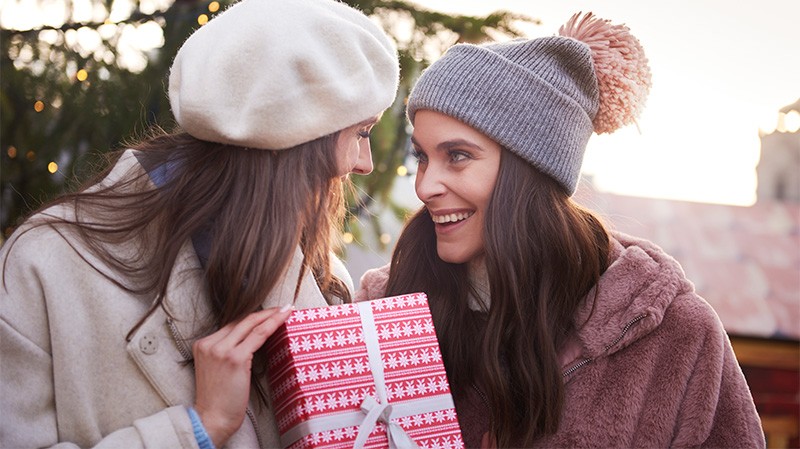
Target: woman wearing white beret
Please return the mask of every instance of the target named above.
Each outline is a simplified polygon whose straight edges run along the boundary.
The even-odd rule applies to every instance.
[[[275,421],[268,405],[260,346],[287,316],[289,308],[317,307],[350,299],[352,282],[342,264],[330,251],[344,211],[342,190],[348,173],[366,174],[372,170],[369,131],[395,97],[399,74],[396,50],[385,34],[361,12],[333,0],[242,0],[196,31],[178,51],[169,78],[169,98],[180,132],[155,135],[122,152],[88,188],[65,195],[38,211],[17,229],[1,250],[2,284],[0,291],[0,447],[231,448],[273,447],[279,444]]]

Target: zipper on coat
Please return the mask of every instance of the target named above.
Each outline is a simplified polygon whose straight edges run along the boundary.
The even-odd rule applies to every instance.
[[[649,315],[645,313],[636,317],[631,320],[626,324],[618,337],[611,343],[606,346],[605,347],[603,352],[606,352],[622,340],[627,333],[634,324],[640,321]],[[566,377],[570,375],[580,368],[593,361],[593,358],[587,358],[582,360],[575,365],[565,371],[562,375],[562,377]]]
[[[179,352],[183,358],[184,362],[188,362],[193,364],[193,356],[191,352],[188,348],[185,341],[181,336],[172,318],[167,318],[167,324],[171,335],[176,345]]]
[[[485,407],[486,410],[489,411],[491,410],[488,399],[481,389],[475,384],[473,382],[472,387],[478,394]]]
[[[185,341],[180,334],[172,318],[167,318],[167,324],[171,335],[177,347],[179,352],[184,359],[184,361],[190,363],[193,371],[194,369],[193,356],[191,352],[188,348]],[[246,409],[246,413],[253,426],[259,448],[263,449],[264,447],[255,416],[249,406]]]
[[[255,432],[258,445],[259,448],[264,448],[264,447],[254,414],[248,406],[246,409],[246,413],[252,424]]]

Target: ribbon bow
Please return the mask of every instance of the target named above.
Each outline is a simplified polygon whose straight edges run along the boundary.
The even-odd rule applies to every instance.
[[[362,449],[366,443],[367,439],[378,422],[384,423],[387,427],[388,440],[390,449],[419,449],[414,441],[405,431],[402,427],[391,421],[392,407],[388,402],[384,403],[380,403],[371,396],[367,395],[361,405],[361,409],[366,415],[362,423],[359,427],[358,435],[354,443],[354,449]]]

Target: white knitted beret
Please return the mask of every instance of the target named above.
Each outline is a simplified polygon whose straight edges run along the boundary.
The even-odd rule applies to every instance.
[[[394,44],[380,28],[361,12],[335,0],[242,0],[214,18],[191,35],[177,53],[169,77],[169,99],[175,119],[184,130],[198,139],[259,149],[286,149],[356,124],[380,113],[391,105],[395,97],[399,79],[399,64]]]

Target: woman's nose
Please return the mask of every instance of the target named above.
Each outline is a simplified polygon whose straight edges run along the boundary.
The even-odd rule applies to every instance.
[[[444,183],[439,169],[435,165],[428,164],[423,170],[421,166],[417,173],[415,183],[415,188],[417,195],[421,201],[426,202],[440,196],[446,192],[446,187]]]
[[[351,172],[362,175],[367,175],[373,171],[373,165],[371,153],[371,147],[369,139],[365,139],[359,146],[359,151],[357,161]]]

